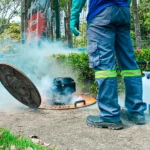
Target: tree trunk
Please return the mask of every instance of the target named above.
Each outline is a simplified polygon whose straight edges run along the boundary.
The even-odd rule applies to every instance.
[[[60,4],[59,0],[55,0],[55,5],[56,19],[56,40],[60,40],[61,36],[60,35]]]
[[[138,14],[137,0],[132,0],[133,13],[134,19],[135,29],[136,43],[136,47],[137,49],[141,49],[142,48],[141,33],[140,24]]]
[[[67,31],[68,35],[68,45],[71,49],[73,46],[73,39],[72,34],[70,28],[70,19],[71,15],[70,17],[71,13],[71,0],[68,0],[68,10],[67,19],[67,23],[68,33]]]
[[[27,16],[28,12],[28,6],[27,1],[29,0],[25,0],[25,34],[26,32],[25,41],[27,38],[27,34],[28,24],[28,20]],[[31,0],[30,0],[30,4],[31,2]]]
[[[64,23],[65,31],[65,39],[63,40],[67,41],[68,40],[67,31],[67,17],[65,15],[64,19]]]
[[[54,33],[53,35],[54,31],[53,26],[54,15],[52,13],[50,24],[50,37],[51,41],[54,41]]]
[[[25,41],[25,5],[26,1],[24,0],[22,0],[21,3],[21,40],[23,44]]]
[[[25,44],[27,31],[28,25],[27,15],[28,9],[28,4],[27,6],[28,0],[22,0],[21,3],[21,36],[22,40],[21,38],[23,44],[24,42]]]

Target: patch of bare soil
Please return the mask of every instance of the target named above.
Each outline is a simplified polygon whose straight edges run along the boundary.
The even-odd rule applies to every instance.
[[[98,109],[87,109],[82,110],[78,109],[74,110],[65,110],[61,111],[47,110],[49,111],[43,110],[36,110],[24,109],[26,110],[21,110],[9,112],[0,112],[0,127],[5,128],[9,128],[14,134],[24,136],[29,138],[32,134],[40,138],[40,140],[50,144],[51,147],[56,147],[57,150],[150,150],[150,137],[149,139],[150,132],[150,124],[148,123],[143,126],[137,126],[127,121],[123,114],[123,122],[125,126],[125,129],[116,131],[112,130],[97,128],[88,127],[85,122],[86,116],[91,115],[98,115]]]

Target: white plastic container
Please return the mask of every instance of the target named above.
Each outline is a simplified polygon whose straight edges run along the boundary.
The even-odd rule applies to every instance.
[[[142,78],[143,88],[143,101],[147,103],[147,106],[148,110],[147,111],[150,115],[150,71],[144,71],[143,74],[146,75]]]

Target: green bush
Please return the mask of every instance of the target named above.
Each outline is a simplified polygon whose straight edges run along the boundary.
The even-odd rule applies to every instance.
[[[141,50],[137,50],[136,49],[135,54],[137,61],[150,61],[150,46],[149,48]]]
[[[146,48],[148,49],[138,50],[136,50],[135,53],[135,55],[137,62],[149,62],[150,60],[150,47]],[[139,65],[139,66],[141,70],[142,71],[146,70],[150,70],[150,65],[146,64],[148,65]]]
[[[69,69],[74,75],[76,77],[77,83],[82,90],[82,92],[87,92],[93,94],[91,93],[96,93],[96,85],[94,77],[94,73],[93,69],[89,68],[89,64],[88,57],[87,53],[83,53],[85,52],[81,53],[71,53],[67,55],[61,54],[53,55],[54,58],[56,58],[56,63],[58,67],[59,64],[59,68],[63,68],[65,72],[65,69]],[[51,57],[50,59],[52,60]]]
[[[97,91],[97,88],[94,76],[94,72],[93,69],[89,68],[89,64],[88,57],[87,53],[83,53],[85,52],[81,53],[71,53],[67,55],[63,54],[61,54],[53,55],[54,58],[56,58],[56,61],[59,66],[59,67],[64,68],[68,68],[73,71],[73,72],[77,78],[77,82],[80,86],[82,90],[82,92],[87,92],[91,94],[96,95]],[[150,48],[149,48],[138,51],[140,50],[135,51],[135,56],[138,62],[139,61],[150,61]],[[124,90],[124,86],[123,81],[121,77],[120,72],[116,64],[116,68],[118,76],[118,91],[121,92]],[[150,67],[146,66],[140,65],[141,72],[142,71]]]

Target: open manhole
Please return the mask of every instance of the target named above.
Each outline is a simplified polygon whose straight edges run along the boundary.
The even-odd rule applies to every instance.
[[[75,96],[78,97],[76,101],[72,102],[73,94],[76,90],[76,86],[74,81],[73,79],[69,77],[61,78],[55,78],[53,82],[53,84],[49,92],[48,93],[50,98],[46,98],[47,103],[42,102],[42,99],[40,94],[36,87],[30,79],[22,72],[13,66],[4,63],[0,63],[0,80],[2,84],[7,90],[10,94],[23,104],[31,108],[47,109],[56,110],[73,109],[80,108],[92,105],[96,103],[96,99],[90,96],[83,95]]]
[[[63,104],[57,105],[52,105],[51,103],[51,105],[43,103],[42,102],[39,108],[41,109],[45,109],[50,110],[48,109],[53,110],[59,110],[74,109],[81,108],[85,107],[90,106],[96,103],[96,99],[90,96],[83,95],[79,95],[80,100],[78,100],[71,104],[65,104],[61,105]]]

